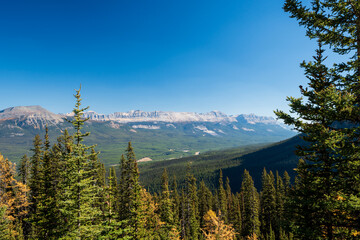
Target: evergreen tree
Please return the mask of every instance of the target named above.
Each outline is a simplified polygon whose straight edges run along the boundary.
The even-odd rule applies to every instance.
[[[185,194],[183,194],[184,198],[183,197],[184,205],[184,226],[185,236],[182,238],[187,239],[195,240],[199,239],[200,233],[200,223],[198,217],[199,217],[198,206],[197,186],[195,177],[190,173],[190,166],[189,164],[187,168],[186,183]]]
[[[34,216],[36,227],[36,231],[33,236],[34,238],[39,239],[56,239],[59,237],[58,232],[59,223],[60,219],[60,213],[58,209],[58,196],[57,198],[58,191],[56,183],[57,179],[56,180],[58,168],[56,170],[57,164],[56,157],[52,158],[50,150],[50,145],[48,132],[48,128],[46,126],[45,133],[45,137],[43,153],[42,160],[43,165],[40,173],[38,178],[39,184],[38,194],[37,199],[37,210]]]
[[[37,214],[38,201],[37,199],[39,194],[41,173],[42,169],[42,157],[43,153],[42,148],[42,141],[39,135],[36,135],[33,142],[33,149],[31,149],[33,153],[32,157],[30,159],[30,167],[31,165],[29,184],[30,191],[29,195],[30,209],[29,208],[30,221],[32,226],[30,231],[32,232],[33,236],[37,236],[37,232],[36,228],[38,219],[36,218]]]
[[[120,222],[118,219],[120,218],[116,215],[118,214],[118,209],[117,207],[119,203],[118,200],[119,195],[118,194],[118,187],[115,169],[113,167],[109,169],[108,184],[106,187],[104,197],[105,206],[103,210],[104,211],[103,216],[104,214],[103,224],[105,225],[103,231],[101,235],[101,239],[113,240],[117,239],[126,239],[126,237],[124,238],[123,237],[129,234],[130,227],[123,229],[124,222]]]
[[[229,223],[229,217],[230,213],[229,211],[231,210],[233,203],[233,196],[230,185],[230,181],[228,177],[226,177],[225,189],[226,195],[226,222],[224,223]]]
[[[339,238],[343,238],[345,233],[335,226],[343,226],[348,222],[346,214],[343,210],[344,204],[338,200],[338,195],[345,191],[342,171],[339,171],[344,163],[340,152],[345,143],[344,140],[344,128],[336,128],[338,114],[342,112],[344,107],[349,107],[348,96],[343,94],[333,83],[333,78],[330,76],[328,68],[323,64],[324,60],[321,42],[319,42],[319,47],[317,50],[317,54],[314,58],[315,62],[301,64],[305,69],[306,75],[309,80],[309,88],[300,87],[302,93],[308,101],[306,102],[300,98],[288,98],[292,111],[298,113],[300,117],[293,117],[281,111],[275,113],[288,124],[293,124],[298,131],[303,133],[302,138],[310,144],[299,146],[297,153],[303,159],[298,166],[297,171],[299,175],[297,190],[293,192],[293,202],[295,222],[297,225],[296,232],[298,237],[309,239],[324,238],[324,231],[326,239],[335,239],[337,234]],[[302,209],[294,210],[301,207]]]
[[[208,211],[211,210],[212,210],[213,202],[213,196],[210,190],[206,186],[203,180],[202,182],[201,180],[198,193],[199,205],[200,226],[202,228],[203,228],[205,223],[203,218]]]
[[[95,238],[101,233],[101,225],[93,223],[100,214],[100,208],[94,208],[96,200],[96,194],[99,190],[97,185],[94,184],[93,171],[95,170],[90,168],[91,158],[91,153],[89,152],[92,147],[83,144],[84,137],[88,136],[91,133],[81,133],[84,124],[88,119],[83,118],[83,112],[89,108],[81,108],[81,101],[80,88],[74,96],[76,100],[75,108],[73,110],[74,116],[72,120],[69,120],[73,125],[75,132],[72,137],[73,141],[67,141],[66,149],[68,149],[64,160],[64,166],[62,187],[62,191],[60,205],[61,211],[66,219],[66,225],[64,225],[64,238],[82,239],[87,238]]]
[[[139,183],[139,172],[135,154],[132,147],[131,142],[129,142],[126,152],[126,159],[122,155],[121,162],[121,179],[119,187],[120,193],[120,203],[119,216],[121,221],[126,221],[131,227],[131,237],[138,239],[144,236],[146,232],[142,224],[144,216],[141,211],[142,207],[141,192],[141,187]]]
[[[281,226],[285,224],[284,221],[284,203],[286,199],[285,198],[285,189],[282,178],[279,175],[278,171],[276,171],[276,211],[275,222],[273,226],[275,233],[275,235],[280,237],[281,233]]]
[[[276,193],[274,184],[272,176],[269,173],[268,175],[265,169],[263,170],[262,179],[262,189],[260,197],[260,204],[261,208],[260,212],[261,226],[261,234],[267,238],[272,234],[269,233],[273,230],[272,226],[276,225]]]
[[[237,193],[236,195],[232,195],[232,203],[230,206],[228,217],[229,223],[232,224],[233,227],[239,238],[240,238],[242,226],[241,210],[240,205],[240,194]]]
[[[20,162],[19,169],[18,169],[20,177],[20,179],[22,183],[27,185],[29,184],[30,172],[30,161],[26,154],[22,157],[22,158]]]
[[[218,194],[218,198],[217,203],[218,201],[218,214],[223,221],[227,222],[226,216],[227,214],[227,202],[226,193],[223,184],[223,176],[222,171],[220,168],[219,179],[219,185]]]
[[[259,199],[257,191],[255,187],[254,188],[254,183],[252,178],[247,170],[244,170],[243,180],[241,187],[241,195],[243,207],[242,208],[242,237],[253,237],[260,236],[260,232],[259,209]]]
[[[178,231],[180,230],[180,210],[181,208],[180,197],[178,193],[178,188],[176,178],[176,177],[174,174],[173,180],[173,184],[172,188],[173,190],[172,194],[173,206],[174,224]]]
[[[319,49],[314,63],[302,64],[310,81],[308,89],[302,89],[302,94],[308,99],[307,103],[295,98],[289,99],[293,113],[297,113],[300,117],[293,118],[279,111],[279,118],[286,119],[288,124],[294,124],[297,129],[305,135],[304,139],[311,144],[308,148],[302,147],[298,153],[305,160],[299,165],[298,172],[303,171],[302,175],[308,176],[308,180],[314,180],[313,191],[319,194],[312,196],[314,202],[318,204],[319,210],[324,210],[322,216],[317,220],[321,222],[322,232],[326,232],[322,237],[327,239],[346,238],[353,237],[359,230],[360,209],[356,207],[360,202],[360,182],[358,176],[360,170],[359,145],[360,81],[360,4],[356,1],[344,1],[320,0],[312,1],[309,8],[298,0],[286,0],[284,7],[285,11],[290,13],[291,17],[297,19],[300,25],[305,26],[307,30],[307,36],[317,39],[320,45],[328,45],[333,53],[341,55],[344,62],[336,63],[332,69],[328,69],[323,65],[324,60]],[[306,186],[303,180],[299,178],[300,186]],[[315,183],[322,181],[323,189]],[[309,177],[305,171],[310,171]],[[320,238],[320,233],[315,236]]]
[[[160,202],[160,218],[163,223],[164,223],[163,226],[166,238],[170,238],[169,233],[170,235],[172,229],[174,228],[175,229],[174,225],[173,204],[171,199],[170,198],[170,192],[169,190],[168,175],[165,167],[162,177],[162,184],[161,189],[162,189],[161,193]]]

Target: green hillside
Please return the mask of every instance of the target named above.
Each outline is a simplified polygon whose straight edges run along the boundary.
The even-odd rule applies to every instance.
[[[295,168],[298,160],[296,155],[294,154],[295,146],[302,143],[298,135],[287,140],[268,145],[260,145],[260,144],[222,150],[208,152],[195,156],[158,162],[139,163],[140,171],[140,179],[143,185],[150,190],[156,190],[160,184],[160,178],[163,168],[167,168],[169,175],[176,175],[178,181],[180,185],[184,181],[187,165],[190,164],[192,172],[198,180],[204,180],[208,186],[215,188],[214,182],[216,185],[220,167],[225,177],[229,177],[231,186],[234,191],[238,191],[240,187],[241,179],[244,169],[248,169],[254,178],[256,186],[260,186],[261,173],[264,167],[270,170],[274,171],[278,170],[281,174],[286,170],[292,177],[296,174],[293,169]]]
[[[294,135],[294,133],[277,125],[258,124],[254,125],[243,123],[237,123],[238,131],[233,128],[234,124],[227,125],[220,123],[175,123],[170,126],[166,123],[148,123],[143,122],[127,124],[119,124],[116,128],[112,127],[110,122],[104,122],[88,121],[84,127],[84,131],[92,132],[86,140],[86,144],[93,145],[97,145],[96,149],[101,152],[100,157],[106,166],[117,164],[123,151],[126,147],[128,142],[131,141],[136,151],[138,159],[149,157],[155,161],[192,156],[197,152],[203,152],[253,144],[266,143],[270,143],[285,139]],[[0,152],[16,164],[24,154],[31,154],[32,142],[36,133],[43,137],[45,133],[43,128],[36,128],[25,124],[21,125],[13,120],[0,121]],[[70,134],[73,130],[69,123],[64,122],[56,125],[49,125],[49,134],[51,142],[55,143],[57,137],[61,135],[64,129],[69,129]],[[158,127],[158,129],[143,129],[137,128],[136,130],[132,127],[134,124],[141,125],[153,125]],[[207,134],[197,128],[201,126],[219,134],[216,135]],[[250,131],[238,130],[242,127],[247,128],[253,127],[256,131]]]

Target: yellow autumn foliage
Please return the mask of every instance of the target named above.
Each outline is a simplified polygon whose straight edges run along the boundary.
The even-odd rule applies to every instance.
[[[216,215],[214,211],[210,210],[204,215],[204,217],[205,227],[202,229],[204,236],[206,240],[231,240],[235,239],[236,234],[235,231],[231,225],[226,224]]]
[[[27,197],[27,193],[29,192],[29,188],[25,184],[18,182],[15,178],[15,164],[11,163],[8,159],[5,159],[0,153],[0,207],[5,207],[6,209],[5,217],[10,221],[10,226],[14,226],[14,222],[16,218],[20,218],[27,214],[27,211],[29,204]],[[16,236],[18,235],[14,229],[10,229],[11,235]]]

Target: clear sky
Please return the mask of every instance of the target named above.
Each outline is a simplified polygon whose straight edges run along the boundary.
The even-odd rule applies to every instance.
[[[213,110],[219,110],[227,114],[250,113],[273,116],[273,112],[276,108],[287,109],[286,96],[299,96],[298,86],[307,82],[298,64],[303,60],[310,60],[317,43],[306,38],[304,30],[282,10],[283,0],[184,0],[180,1],[168,0],[115,0],[97,1],[63,0],[25,1],[12,0],[2,2],[0,9],[0,84],[1,92],[0,109],[22,105],[40,105],[55,113],[70,112],[74,104],[73,91],[81,83],[83,87],[83,103],[90,106],[95,112],[106,113],[135,109],[150,111],[154,110],[207,112]]]

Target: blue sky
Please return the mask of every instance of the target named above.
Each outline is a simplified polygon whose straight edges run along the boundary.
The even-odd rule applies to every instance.
[[[282,10],[283,0],[232,0],[224,1],[210,0],[184,1],[162,0],[139,0],[75,1],[71,0],[47,1],[21,1],[13,0],[3,2],[0,11],[0,72],[1,94],[0,109],[22,105],[40,105],[55,113],[70,112],[74,104],[73,90],[82,84],[83,103],[90,106],[92,110],[103,113],[136,109],[147,111],[159,110],[168,111],[186,111],[205,112],[217,109],[227,114],[252,113],[260,115],[273,115],[275,108],[288,109],[285,96],[299,96],[298,85],[305,85],[306,80],[298,64],[303,60],[310,60],[316,43],[307,39],[304,30]]]

